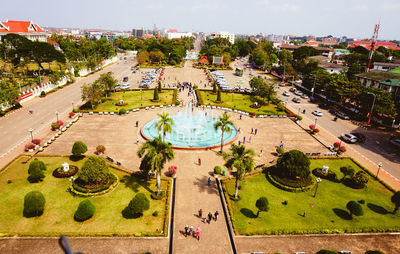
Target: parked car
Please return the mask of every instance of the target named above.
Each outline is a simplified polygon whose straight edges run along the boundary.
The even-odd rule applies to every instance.
[[[394,138],[390,140],[390,144],[391,143],[398,148],[400,148],[400,138]]]
[[[300,91],[296,90],[295,93],[296,95],[301,96],[304,94]]]
[[[316,110],[311,112],[313,113],[312,114],[316,116],[322,117],[323,115],[324,114],[320,111]]]
[[[284,93],[283,91],[283,96],[285,96],[289,97],[290,95],[291,94],[287,91],[285,91]]]
[[[122,82],[127,82],[128,81],[128,77],[127,76],[123,78]]]
[[[342,140],[348,143],[356,143],[358,140],[356,136],[352,134],[343,134],[341,137]]]
[[[283,82],[282,82],[278,84],[280,85],[278,86],[285,87],[285,83]]]
[[[288,90],[291,92],[296,92],[298,90],[294,87],[293,87]]]
[[[352,132],[351,134],[357,137],[358,142],[362,143],[365,142],[366,138],[364,134],[356,132]]]
[[[342,119],[347,120],[351,119],[350,118],[348,115],[342,112],[336,112],[336,116],[337,116]]]
[[[329,109],[329,113],[336,115],[337,111],[333,109]]]
[[[301,97],[304,99],[308,99],[309,98],[306,94],[302,94]]]
[[[129,89],[131,87],[130,84],[126,83],[128,84],[124,84],[120,86],[120,89]]]
[[[323,109],[327,109],[329,106],[330,105],[326,103],[323,103],[319,104],[319,107]]]
[[[297,97],[293,98],[292,101],[296,103],[300,103],[301,101],[301,99]]]

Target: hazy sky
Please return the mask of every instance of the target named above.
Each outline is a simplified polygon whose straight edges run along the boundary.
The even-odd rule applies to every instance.
[[[226,31],[243,34],[254,33],[306,35],[314,35],[318,36],[327,35],[340,36],[345,35],[358,38],[369,38],[372,34],[374,24],[381,20],[380,39],[395,39],[400,40],[400,0],[274,0],[240,0],[135,0],[69,0],[65,1],[49,0],[32,1],[28,0],[14,0],[0,3],[0,20],[31,20],[42,26],[92,28],[127,30],[141,27],[152,28],[154,23],[159,28],[175,28],[181,31],[201,31],[205,32],[220,31]]]

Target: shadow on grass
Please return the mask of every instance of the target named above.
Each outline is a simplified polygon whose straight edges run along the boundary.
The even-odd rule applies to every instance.
[[[333,212],[339,217],[342,219],[347,220],[351,220],[352,218],[350,214],[350,213],[345,210],[337,208],[333,208]]]
[[[150,184],[148,180],[143,178],[140,178],[136,176],[132,175],[126,175],[124,176],[123,176],[121,180],[122,180],[125,186],[126,187],[132,189],[134,192],[138,192],[139,191],[139,187],[141,186],[148,191],[148,192],[153,193],[153,190],[150,189]]]
[[[144,214],[138,213],[136,213],[132,214],[128,209],[128,207],[127,207],[123,210],[122,211],[122,216],[126,219],[135,219],[140,217]]]
[[[85,155],[70,155],[69,158],[70,160],[75,162],[83,159],[84,157],[85,159]]]
[[[368,202],[367,207],[374,212],[379,214],[383,214],[384,215],[389,213],[384,207],[370,203],[369,204]]]
[[[256,214],[253,214],[255,213],[251,210],[247,208],[242,208],[240,211],[242,214],[249,218],[257,218]]]

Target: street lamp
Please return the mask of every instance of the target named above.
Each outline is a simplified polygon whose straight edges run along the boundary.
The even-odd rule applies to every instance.
[[[232,93],[232,103],[234,99],[233,100],[234,94],[232,91],[231,95]]]
[[[323,181],[320,179],[322,178],[317,177],[316,180],[317,183],[314,195],[313,197],[315,198],[317,193],[318,186],[319,182]]]
[[[316,128],[317,124],[317,120],[319,119],[315,118],[314,128]]]
[[[59,112],[57,111],[55,112],[57,121],[58,123],[59,120],[58,115],[59,117]]]
[[[367,92],[367,94],[371,94],[375,97],[374,98],[370,112],[368,123],[370,124],[371,118],[372,118],[372,114],[376,98],[376,94],[375,94],[371,92]]]
[[[74,110],[74,102],[72,100],[72,110]]]
[[[301,108],[299,106],[298,115],[299,116],[300,116],[300,112]]]
[[[30,132],[31,138],[32,143],[33,141],[33,130],[31,127],[28,131]]]
[[[378,178],[379,173],[382,166],[382,162],[379,162],[378,165],[378,169],[377,173],[376,178]]]

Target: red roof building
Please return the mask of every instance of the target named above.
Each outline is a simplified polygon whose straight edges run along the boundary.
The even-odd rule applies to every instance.
[[[9,34],[12,33],[27,37],[29,40],[46,42],[47,40],[48,35],[39,25],[35,24],[31,21],[14,21],[8,20],[4,22],[0,22],[0,40],[3,35]]]
[[[369,50],[370,50],[371,46],[371,41],[352,41],[348,42],[348,48],[353,48],[359,46],[361,46]],[[379,41],[377,42],[376,43],[376,48],[383,47],[387,48],[388,49],[398,50],[399,47],[398,46],[396,43],[383,41]]]

